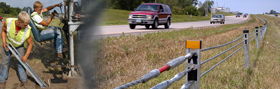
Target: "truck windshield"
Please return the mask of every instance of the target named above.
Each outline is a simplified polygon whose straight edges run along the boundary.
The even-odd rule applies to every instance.
[[[138,11],[158,11],[158,5],[141,5],[135,10]]]

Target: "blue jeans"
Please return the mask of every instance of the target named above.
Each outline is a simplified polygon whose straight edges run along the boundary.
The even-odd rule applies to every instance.
[[[63,51],[63,35],[60,27],[49,26],[47,29],[41,31],[40,36],[48,35],[49,36],[53,36],[54,38],[55,46],[57,54],[58,53],[62,53]],[[46,38],[47,39],[43,39],[43,38],[40,40],[50,40]]]
[[[11,51],[6,51],[4,47],[3,46],[2,56],[2,60],[0,72],[0,82],[6,82],[7,77],[8,79],[9,64],[10,59],[12,54]],[[21,62],[18,62],[18,70],[19,76],[21,81],[23,82],[27,81],[27,76],[25,68],[19,63]],[[25,51],[23,46],[18,47],[16,48],[20,54],[21,55],[23,55],[21,56],[25,55]]]

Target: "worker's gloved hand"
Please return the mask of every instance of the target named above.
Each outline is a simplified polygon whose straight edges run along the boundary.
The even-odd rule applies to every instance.
[[[5,42],[4,41],[3,46],[6,50],[7,51],[9,51],[8,46],[9,45]]]
[[[74,18],[77,19],[77,18],[81,18],[81,14],[75,14]]]
[[[24,63],[27,61],[27,56],[22,56],[21,59]]]
[[[60,3],[58,4],[57,4],[54,6],[61,7],[62,4]]]

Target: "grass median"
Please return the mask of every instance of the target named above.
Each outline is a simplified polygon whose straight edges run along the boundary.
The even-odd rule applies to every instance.
[[[218,27],[195,29],[186,29],[178,31],[163,31],[154,33],[150,33],[142,35],[123,35],[119,37],[109,37],[101,40],[101,44],[102,54],[100,54],[100,63],[105,66],[101,68],[99,73],[100,85],[104,89],[113,88],[136,80],[150,71],[162,67],[169,61],[185,54],[185,40],[202,40],[202,48],[207,48],[223,44],[234,40],[243,35],[243,30],[247,29],[251,32],[254,32],[256,25],[257,27],[265,23],[251,14],[251,18],[248,22],[240,24],[225,25]],[[279,71],[274,69],[278,67],[280,58],[276,55],[272,57],[268,56],[280,52],[277,50],[272,50],[272,47],[278,47],[280,44],[276,39],[279,32],[276,27],[280,27],[275,24],[280,20],[271,17],[261,17],[268,20],[268,30],[265,38],[260,43],[260,49],[256,49],[254,39],[250,44],[250,69],[244,69],[244,50],[242,49],[213,70],[201,78],[201,89],[216,88],[239,88],[244,89],[251,88],[249,89],[262,88],[279,88],[279,84],[276,83],[280,78],[276,76]],[[158,77],[143,84],[138,84],[130,88],[132,89],[145,89],[150,88],[165,80],[170,79],[176,74],[186,70],[184,63],[172,70],[164,72]],[[242,46],[244,45],[242,44],[228,52],[212,60],[201,66],[201,74],[207,70],[222,60]],[[242,41],[242,39],[237,42],[220,48],[203,52],[201,62],[220,53]],[[185,77],[182,79],[174,83],[169,89],[179,89],[185,82]],[[270,48],[266,48],[265,42],[274,36],[275,36],[272,41],[278,42],[278,44],[271,43]],[[275,32],[270,32],[270,30],[274,30]],[[263,72],[268,69],[270,71]],[[269,34],[274,34],[276,35],[267,35]],[[273,77],[277,77],[274,80]],[[275,75],[270,75],[271,73]]]

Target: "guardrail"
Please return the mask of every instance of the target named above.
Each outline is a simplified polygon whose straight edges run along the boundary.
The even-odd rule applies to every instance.
[[[184,56],[179,57],[170,61],[164,66],[158,69],[155,69],[151,71],[147,74],[143,76],[139,79],[135,81],[125,84],[115,88],[116,89],[125,89],[140,83],[144,83],[159,76],[162,72],[170,70],[181,64],[186,60],[186,71],[184,71],[175,75],[172,79],[164,81],[158,84],[151,88],[152,89],[167,89],[170,85],[176,81],[178,81],[184,77],[184,76],[188,76],[186,78],[186,83],[180,87],[182,88],[180,89],[199,89],[200,87],[200,77],[202,77],[209,72],[226,60],[243,48],[244,48],[244,67],[247,68],[249,67],[249,43],[253,41],[255,38],[256,44],[256,48],[259,48],[259,40],[262,40],[266,32],[267,28],[267,22],[263,19],[257,16],[255,16],[262,20],[262,21],[266,23],[259,27],[255,27],[255,31],[249,34],[249,30],[243,30],[243,35],[232,41],[218,46],[201,49],[201,47],[202,41],[194,41],[190,40],[186,41],[186,50],[187,54]],[[242,47],[239,48],[231,54],[215,65],[205,72],[200,75],[200,66],[217,57],[223,54],[236,47],[243,43],[244,43]],[[204,51],[221,47],[231,44],[241,39],[242,38],[244,39],[243,40],[232,47],[200,63],[201,56],[201,52]],[[196,49],[193,52],[192,49]]]

